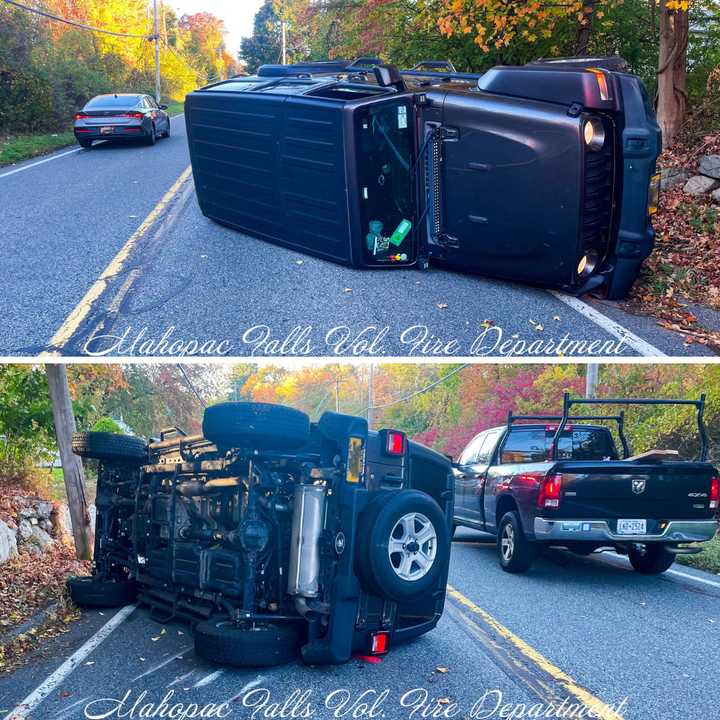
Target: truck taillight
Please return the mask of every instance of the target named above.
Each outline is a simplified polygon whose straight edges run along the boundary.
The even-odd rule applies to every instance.
[[[538,497],[538,507],[543,508],[558,508],[560,504],[562,484],[562,475],[558,474],[546,476],[540,485]]]
[[[709,508],[712,510],[717,510],[719,505],[720,497],[720,479],[714,476],[711,481],[709,496]]]
[[[381,655],[386,653],[389,649],[389,632],[383,632],[372,633],[371,646],[371,655]]]
[[[405,451],[406,437],[404,433],[394,430],[384,430],[385,440],[385,451],[388,455],[399,456],[404,455]]]

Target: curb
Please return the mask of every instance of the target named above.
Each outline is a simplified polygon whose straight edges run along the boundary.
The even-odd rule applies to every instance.
[[[59,602],[54,602],[37,612],[27,620],[15,627],[1,634],[0,635],[0,644],[5,645],[14,640],[18,637],[42,626],[49,618],[55,614],[59,606]]]

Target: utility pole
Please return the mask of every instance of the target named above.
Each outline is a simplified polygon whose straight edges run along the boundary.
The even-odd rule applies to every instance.
[[[286,26],[286,22],[284,19],[281,21],[282,39],[282,64],[285,65],[287,64],[287,39]]]
[[[47,364],[45,368],[49,388],[58,447],[60,454],[77,558],[81,560],[91,560],[94,540],[85,488],[84,472],[81,458],[72,452],[72,436],[76,428],[65,366],[60,364]]]
[[[599,369],[599,364],[595,363],[588,363],[586,366],[586,389],[585,394],[586,398],[594,398],[596,393],[596,389],[598,381]]]
[[[155,98],[157,103],[160,104],[161,96],[160,56],[160,38],[159,27],[158,4],[158,0],[153,0],[154,24],[155,61]]]
[[[374,422],[374,394],[373,390],[374,380],[374,366],[371,362],[368,367],[368,376],[367,415],[368,428],[372,429]]]

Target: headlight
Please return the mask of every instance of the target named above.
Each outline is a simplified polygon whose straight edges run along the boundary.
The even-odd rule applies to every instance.
[[[648,214],[651,215],[657,213],[659,202],[661,173],[656,173],[651,177],[649,186],[648,197]]]
[[[577,267],[577,275],[582,278],[586,277],[592,274],[596,268],[599,256],[596,250],[589,250],[581,257]]]
[[[597,118],[590,118],[585,121],[583,129],[583,134],[585,143],[588,149],[592,151],[599,151],[605,145],[605,131],[602,122]]]

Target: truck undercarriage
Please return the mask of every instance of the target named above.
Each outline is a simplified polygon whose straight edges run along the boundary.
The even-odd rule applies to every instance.
[[[137,438],[88,433],[76,436],[76,453],[99,460],[96,539],[93,577],[70,580],[72,598],[82,605],[124,604],[137,597],[160,623],[180,619],[193,624],[197,653],[213,661],[241,665],[266,665],[286,662],[301,653],[306,663],[342,662],[353,652],[382,654],[394,641],[432,629],[442,612],[449,548],[448,526],[452,503],[448,460],[389,431],[368,434],[366,421],[329,412],[312,427],[303,412],[257,403],[228,403],[207,408],[202,435],[189,437],[172,428],[147,447]],[[422,460],[434,474],[417,475],[418,485],[429,492],[412,489],[412,465]],[[401,437],[399,453],[387,454],[388,443]]]

